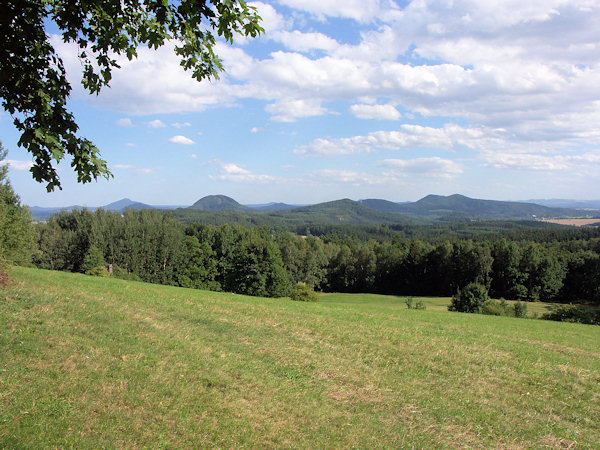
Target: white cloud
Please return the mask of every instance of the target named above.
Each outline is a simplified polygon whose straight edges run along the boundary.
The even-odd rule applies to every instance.
[[[121,118],[116,121],[116,125],[122,127],[132,127],[133,125],[133,124],[130,118]]]
[[[400,119],[401,115],[393,105],[378,105],[356,104],[351,106],[350,111],[351,109],[352,114],[359,118],[364,119],[395,120]]]
[[[339,43],[334,39],[327,36],[321,33],[304,33],[297,30],[292,31],[280,31],[275,33],[270,36],[273,40],[280,42],[288,48],[295,51],[306,52],[316,50],[320,50],[328,52],[333,52],[339,47]]]
[[[464,172],[460,164],[452,160],[434,157],[428,158],[419,158],[407,160],[397,159],[386,159],[380,162],[380,166],[385,168],[384,175],[387,177],[404,177],[414,175],[441,178],[452,178]]]
[[[298,147],[293,153],[300,155],[313,156],[334,156],[361,153],[368,153],[380,149],[397,150],[415,148],[428,148],[448,150],[453,150],[463,147],[474,149],[483,149],[492,146],[502,146],[507,145],[503,139],[494,135],[492,130],[466,128],[452,124],[448,124],[441,128],[424,127],[419,125],[402,124],[399,131],[376,131],[364,136],[358,136],[334,139],[317,139],[305,146]]]
[[[169,140],[169,142],[182,145],[192,145],[196,143],[192,140],[182,135],[178,135],[171,137]]]
[[[584,174],[596,175],[600,167],[600,154],[596,153],[585,153],[581,155],[561,155],[526,153],[492,152],[482,152],[481,159],[485,165],[496,168],[530,171],[565,172],[576,171],[580,174]]]
[[[146,168],[136,167],[132,165],[126,164],[114,164],[111,168],[118,170],[127,170],[139,175],[151,175],[155,173],[155,169],[150,168]]]
[[[13,170],[22,171],[30,169],[33,165],[33,162],[29,161],[19,160],[3,160],[1,161],[0,162],[0,166],[3,166],[8,165],[9,168]]]
[[[307,12],[314,15],[322,20],[326,17],[333,17],[354,19],[359,22],[368,22],[380,16],[383,7],[393,5],[393,2],[378,0],[280,0],[281,3],[293,8]]]
[[[364,185],[376,185],[385,183],[387,180],[378,175],[374,175],[367,173],[363,173],[350,170],[336,169],[323,169],[312,172],[309,176],[311,180],[326,184],[335,184],[340,183],[349,184],[357,186]]]
[[[163,128],[167,126],[161,121],[162,120],[156,119],[154,120],[149,122],[148,123],[148,127],[153,128]]]
[[[323,115],[327,112],[325,108],[323,108],[318,100],[288,99],[267,106],[266,111],[272,114],[271,120],[278,122],[292,122],[300,118]]]
[[[174,127],[179,129],[192,126],[190,122],[178,123],[180,122],[176,122],[172,124],[170,124]]]
[[[210,175],[209,178],[214,181],[224,181],[244,183],[253,183],[262,184],[280,182],[281,180],[273,176],[261,174],[254,174],[248,170],[241,167],[233,163],[225,163],[221,165],[220,175]]]
[[[190,154],[189,157],[193,159],[197,159],[199,157],[195,154]]]
[[[130,142],[126,143],[126,146],[129,147],[136,147],[137,145],[137,144]]]

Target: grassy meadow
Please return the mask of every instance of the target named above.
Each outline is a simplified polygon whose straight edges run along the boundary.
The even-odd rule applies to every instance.
[[[221,447],[378,448],[382,447],[597,448],[600,438],[600,330],[598,326],[446,312],[447,299],[424,299],[428,310],[407,310],[402,297],[327,294],[314,304],[193,290],[33,269],[15,268],[11,270],[12,284],[0,291],[0,447]]]

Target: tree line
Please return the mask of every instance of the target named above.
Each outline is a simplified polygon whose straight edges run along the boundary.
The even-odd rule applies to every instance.
[[[544,230],[538,230],[538,239],[518,239],[500,235],[487,239],[461,239],[439,241],[397,236],[391,240],[379,241],[335,233],[318,236],[302,236],[289,232],[274,232],[267,228],[252,228],[235,225],[182,224],[171,215],[151,210],[116,212],[98,210],[93,213],[85,209],[59,213],[45,223],[37,224],[38,247],[32,259],[39,268],[80,272],[88,271],[91,265],[111,264],[118,274],[149,282],[201,289],[219,290],[259,296],[286,296],[297,283],[302,282],[316,290],[344,292],[371,292],[384,294],[450,296],[471,283],[483,284],[492,297],[524,300],[600,303],[600,239],[582,234],[576,240],[573,234],[556,234],[553,238],[543,237]]]

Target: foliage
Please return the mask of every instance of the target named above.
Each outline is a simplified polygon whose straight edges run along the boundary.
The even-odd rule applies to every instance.
[[[105,277],[109,277],[110,276],[108,271],[105,266],[97,266],[92,268],[85,271],[85,274],[95,276]]]
[[[415,301],[414,297],[410,296],[405,298],[405,303],[408,309],[426,310],[426,307],[424,303],[423,300],[419,299]]]
[[[499,301],[492,299],[488,299],[481,308],[481,313],[486,315],[507,316],[512,316],[513,310],[505,299],[502,299]]]
[[[58,270],[80,271],[84,259],[92,245],[100,249],[107,263],[116,265],[145,281],[200,289],[217,290],[262,296],[286,297],[297,282],[303,282],[313,289],[332,292],[355,292],[389,294],[404,296],[450,296],[472,283],[482,284],[496,298],[500,297],[512,300],[575,301],[600,304],[600,289],[596,280],[600,277],[600,240],[593,230],[582,230],[554,236],[543,233],[538,237],[549,242],[502,239],[495,241],[467,239],[434,243],[421,239],[401,237],[382,242],[337,232],[320,236],[300,236],[265,228],[224,225],[181,224],[170,214],[153,210],[127,211],[123,214],[100,210],[93,213],[85,209],[59,213],[38,226],[40,255],[35,259],[39,267]]]
[[[541,319],[557,321],[580,323],[585,324],[600,325],[600,309],[576,305],[559,305],[550,312],[542,315]]]
[[[448,307],[449,311],[453,311],[471,313],[480,313],[485,304],[489,299],[487,289],[483,285],[476,283],[471,283],[462,289],[459,289],[456,294],[452,298],[452,304]]]
[[[310,286],[303,282],[298,282],[294,287],[290,295],[290,298],[295,301],[314,302],[318,302],[318,297],[316,293],[312,290]]]
[[[79,58],[83,67],[83,87],[92,94],[98,94],[102,88],[109,85],[113,69],[119,68],[117,57],[124,56],[130,60],[137,57],[137,49],[141,44],[156,50],[170,40],[176,42],[174,51],[181,59],[181,66],[199,80],[217,76],[223,65],[214,51],[217,35],[232,43],[235,34],[255,37],[262,31],[256,11],[243,1],[217,0],[204,1],[184,0],[177,2],[150,0],[97,1],[81,0],[75,3],[68,0],[11,0],[4,3],[0,23],[0,35],[4,38],[0,50],[0,95],[4,109],[12,115],[15,126],[22,135],[18,143],[32,154],[34,161],[31,171],[36,182],[45,182],[48,192],[61,185],[55,166],[67,155],[72,155],[72,164],[79,182],[88,182],[101,176],[109,178],[110,172],[93,143],[77,135],[78,127],[72,113],[65,106],[71,90],[63,64],[46,32],[47,22],[52,21],[61,31],[63,41],[77,46]]]
[[[527,317],[527,304],[520,301],[518,301],[513,304],[513,315],[518,318],[523,318]]]
[[[140,277],[132,273],[128,272],[124,269],[118,266],[113,264],[112,267],[112,277],[124,280],[133,281],[141,281]]]
[[[14,191],[7,177],[8,167],[4,162],[7,152],[0,141],[0,259],[10,263],[25,265],[30,265],[32,261],[32,257],[36,251],[36,237],[32,222],[31,216],[27,207],[21,205],[20,198]]]
[[[95,246],[91,245],[88,250],[81,265],[81,271],[85,273],[89,273],[89,271],[96,269],[99,267],[104,267],[106,264],[102,251]]]

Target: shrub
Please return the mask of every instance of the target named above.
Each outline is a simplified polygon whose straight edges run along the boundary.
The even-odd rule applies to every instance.
[[[141,281],[140,277],[133,273],[131,273],[124,269],[118,266],[113,264],[112,269],[112,276],[115,278],[132,281]]]
[[[426,306],[425,305],[421,299],[415,301],[413,297],[411,296],[405,298],[405,305],[406,303],[408,309],[426,310]]]
[[[484,305],[489,299],[487,289],[483,285],[476,283],[471,283],[464,288],[458,290],[456,294],[452,298],[452,304],[447,308],[451,311],[474,313],[480,313]]]
[[[88,275],[104,277],[109,277],[109,273],[105,266],[96,266],[96,267],[89,269],[85,272]]]
[[[519,318],[523,318],[527,317],[527,304],[520,301],[517,301],[513,306],[513,313],[515,317]]]
[[[481,307],[481,313],[484,314],[489,315],[504,316],[508,316],[512,315],[511,309],[506,300],[502,299],[498,301],[490,299]]]
[[[299,301],[314,302],[318,301],[318,297],[316,293],[306,283],[302,282],[298,282],[291,292],[290,298],[295,301]]]
[[[548,320],[579,323],[586,324],[600,325],[600,309],[597,309],[583,306],[571,305],[561,305],[554,308],[551,312],[545,314],[540,318]]]
[[[87,274],[89,271],[94,270],[98,267],[106,265],[102,251],[94,245],[91,245],[88,250],[85,256],[81,265],[81,271]]]

